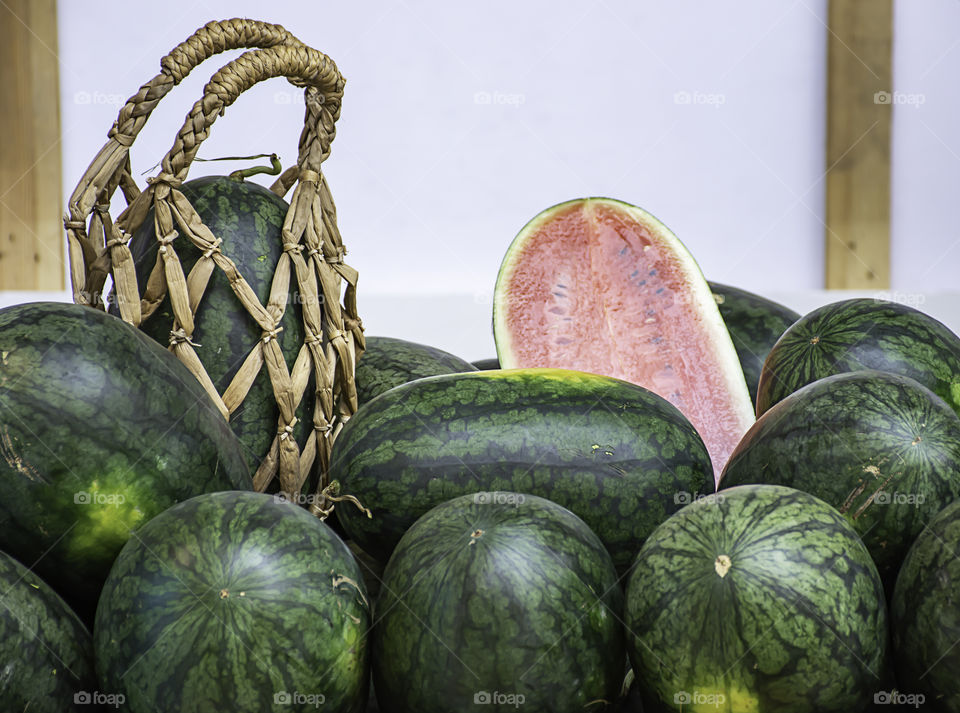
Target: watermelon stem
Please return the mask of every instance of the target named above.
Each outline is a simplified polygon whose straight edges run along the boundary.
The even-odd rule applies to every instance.
[[[348,494],[340,494],[340,481],[334,480],[321,491],[320,496],[320,501],[311,508],[316,516],[321,520],[326,520],[333,512],[335,508],[335,503],[345,501],[353,503],[356,507],[366,514],[369,519],[372,519],[372,514],[370,510],[363,506],[359,499],[352,495]]]

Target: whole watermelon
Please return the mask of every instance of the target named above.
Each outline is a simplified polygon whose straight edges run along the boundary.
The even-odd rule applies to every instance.
[[[957,643],[960,639],[960,500],[940,512],[917,539],[904,562],[897,580],[891,606],[894,653],[901,695],[911,697],[900,702],[921,710],[948,713],[960,713],[960,648]]]
[[[0,512],[0,548],[28,564],[82,612],[90,613],[113,561],[133,531],[176,502],[207,491],[253,488],[241,445],[192,374],[171,353],[119,319],[89,307],[58,303],[29,303],[0,310]]]
[[[735,347],[753,403],[756,404],[757,390],[764,361],[777,340],[801,315],[780,304],[745,290],[714,282],[708,282],[721,315]]]
[[[811,493],[837,508],[861,535],[889,591],[911,543],[935,514],[960,496],[960,418],[942,399],[910,378],[885,372],[866,370],[827,377],[797,390],[762,415],[734,451],[719,482],[721,488],[752,483],[784,485]]]
[[[625,665],[621,622],[622,595],[613,565],[601,542],[579,518],[553,502],[529,495],[496,491],[483,498],[468,494],[441,504],[419,519],[402,538],[385,571],[373,642],[375,690],[383,713],[455,713],[480,710],[560,713],[589,710],[617,698]]]
[[[124,548],[111,571],[98,607],[94,635],[97,668],[103,689],[124,693],[131,713],[231,711],[237,713],[328,711],[359,713],[364,710],[369,676],[367,638],[371,615],[359,569],[345,544],[321,521],[278,497],[248,492],[224,492],[199,496],[177,505],[153,519]]]
[[[850,713],[864,710],[884,682],[888,631],[884,593],[876,568],[856,532],[835,509],[809,494],[781,486],[747,485],[724,490],[689,505],[662,524],[648,539],[637,558],[627,584],[625,620],[630,657],[644,697],[645,711],[721,710],[731,713]]]
[[[276,266],[282,253],[282,228],[288,208],[285,200],[256,183],[219,176],[211,176],[185,182],[180,189],[214,235],[222,239],[221,252],[232,260],[262,304],[267,305]],[[215,267],[197,310],[193,340],[196,352],[219,393],[223,393],[262,334],[262,329],[243,307],[223,270]],[[279,411],[267,369],[264,364],[239,408],[231,414],[230,424],[244,446],[247,459],[254,471],[268,450],[277,431]],[[291,370],[303,343],[304,334],[297,280],[291,277],[286,309],[276,337]],[[135,262],[138,284],[142,291],[157,261],[158,247],[152,210],[131,240],[130,247]],[[141,326],[142,330],[164,346],[168,345],[174,319],[169,299],[165,300]],[[299,407],[294,432],[299,444],[304,444],[308,426],[313,423],[314,388],[312,376]],[[184,237],[173,243],[186,275],[200,257],[200,251]]]
[[[867,369],[891,372],[912,378],[941,397],[956,411],[960,412],[960,338],[939,321],[909,306],[875,299],[859,298],[826,305],[803,316],[784,333],[767,356],[759,382],[757,397],[757,416],[761,415],[773,405],[806,384],[834,374]]]
[[[94,703],[93,696],[98,696],[90,634],[77,616],[47,584],[7,554],[0,552],[0,584],[3,605],[0,609],[0,702],[4,711],[23,711],[31,713],[58,713],[97,710],[86,704]]]
[[[346,532],[363,549],[385,563],[401,536],[419,516],[443,501],[462,494],[509,489],[549,498],[577,514],[593,529],[608,548],[617,567],[625,570],[649,533],[670,514],[698,496],[715,490],[712,468],[705,446],[694,428],[673,405],[642,387],[605,376],[565,370],[521,369],[444,375],[417,380],[392,389],[357,410],[334,442],[332,468],[344,491],[356,497],[372,512],[372,518],[346,502],[335,510]]]
[[[365,350],[357,362],[355,378],[359,404],[363,404],[391,388],[416,379],[443,374],[476,371],[476,366],[448,352],[426,345],[389,337],[366,336],[365,341]]]

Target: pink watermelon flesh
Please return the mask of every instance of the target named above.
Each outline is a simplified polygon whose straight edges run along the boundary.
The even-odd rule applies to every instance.
[[[753,410],[737,355],[705,279],[686,249],[660,222],[640,209],[609,199],[584,199],[555,206],[534,219],[517,237],[503,262],[495,294],[494,327],[501,367],[549,367],[575,369],[616,377],[644,386],[670,401],[692,422],[708,448],[717,478],[740,439],[754,421]]]

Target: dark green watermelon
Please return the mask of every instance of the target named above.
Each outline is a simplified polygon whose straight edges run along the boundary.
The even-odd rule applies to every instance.
[[[94,635],[97,669],[103,689],[125,693],[131,713],[238,711],[283,713],[322,710],[359,713],[365,708],[369,673],[367,640],[370,612],[359,569],[345,544],[322,522],[300,508],[271,495],[243,492],[225,492],[199,496],[173,507],[152,520],[124,548],[111,571],[98,607]]]
[[[914,379],[941,397],[956,411],[960,412],[960,339],[944,325],[926,314],[905,305],[873,299],[859,298],[830,304],[808,313],[790,327],[776,343],[765,361],[758,388],[757,411],[758,417],[773,405],[804,385],[833,374],[868,369],[897,373]]]
[[[416,379],[431,376],[477,370],[472,364],[448,352],[430,346],[388,337],[367,336],[366,349],[358,361],[355,376],[359,403],[363,404],[391,388]]]
[[[422,514],[443,501],[462,494],[507,488],[552,499],[582,517],[606,545],[619,569],[627,567],[648,534],[669,515],[697,496],[714,491],[714,478],[708,453],[694,428],[673,405],[644,388],[608,377],[566,370],[520,369],[447,375],[421,379],[395,388],[357,410],[334,442],[332,470],[345,492],[353,495],[372,511],[372,519],[346,502],[335,510],[346,532],[364,550],[384,562],[404,532]]]
[[[882,584],[868,552],[851,526],[835,509],[809,494],[782,486],[749,485],[723,490],[688,506],[668,519],[648,538],[633,567],[627,585],[625,622],[628,633],[628,649],[646,705],[651,711],[719,711],[727,713],[855,713],[867,707],[884,680],[887,640],[887,614]]]
[[[494,358],[483,359],[472,362],[472,365],[478,370],[496,370],[501,368],[501,366],[498,358],[494,357]]]
[[[284,200],[259,184],[218,176],[188,180],[180,189],[214,235],[222,239],[221,251],[234,262],[262,304],[267,304],[276,266],[282,253],[281,229],[289,206]],[[243,307],[222,270],[215,267],[197,311],[192,341],[200,345],[195,350],[218,391],[222,394],[262,334],[262,329]],[[264,364],[240,407],[230,416],[230,424],[244,446],[247,459],[254,472],[276,436],[279,413],[267,369]],[[297,280],[291,276],[288,299],[277,340],[291,369],[303,343],[304,333]],[[152,210],[129,244],[135,262],[138,283],[142,291],[156,262],[158,247]],[[169,299],[165,299],[153,314],[140,325],[144,332],[165,346],[169,343],[173,319]],[[301,446],[305,443],[308,425],[313,423],[314,392],[312,376],[298,410],[294,433]],[[173,243],[186,275],[200,256],[200,251],[185,238],[179,238]],[[307,483],[304,488],[311,491],[312,483]]]
[[[374,682],[383,713],[452,713],[481,710],[502,711],[513,710],[558,713],[601,709],[603,703],[616,700],[623,677],[622,594],[611,559],[596,535],[576,516],[553,502],[534,496],[495,491],[487,500],[470,494],[442,503],[418,520],[402,538],[386,569],[373,640]]]
[[[960,501],[956,501],[938,514],[918,538],[906,557],[897,580],[891,607],[894,650],[900,693],[913,696],[912,703],[919,703],[919,709],[925,711],[956,713],[960,710],[960,606]]]
[[[30,303],[0,310],[0,489],[0,547],[29,565],[83,612],[91,611],[112,563],[131,532],[174,503],[207,491],[235,488],[253,488],[240,443],[194,377],[170,352],[117,318],[85,306],[56,303]]]
[[[801,315],[780,304],[753,293],[734,287],[713,282],[708,283],[734,344],[752,400],[756,404],[757,388],[764,361],[768,353],[779,338]]]
[[[77,616],[47,584],[7,554],[0,552],[0,589],[2,593],[0,612],[0,702],[4,711],[23,711],[31,713],[58,713],[100,710],[90,705],[74,705],[93,702],[97,687],[90,634]]]
[[[861,535],[890,591],[902,561],[914,539],[933,516],[960,495],[960,419],[943,400],[910,378],[889,373],[867,370],[830,376],[801,388],[765,412],[736,448],[721,477],[720,488],[752,483],[764,483],[789,486],[813,494],[837,508]]]

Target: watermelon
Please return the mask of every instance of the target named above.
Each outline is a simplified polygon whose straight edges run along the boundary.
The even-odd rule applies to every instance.
[[[602,543],[583,521],[559,505],[536,496],[495,491],[487,499],[468,494],[441,504],[420,518],[403,537],[387,566],[373,639],[373,674],[380,707],[384,713],[454,713],[479,710],[521,710],[559,713],[599,709],[604,702],[613,702],[619,692],[625,662],[621,618],[623,597],[612,562]]]
[[[735,349],[707,283],[690,254],[665,225],[640,208],[604,197],[569,201],[547,209],[525,225],[506,252],[495,287],[493,310],[494,332],[499,361],[504,368],[555,367],[604,374],[644,386],[676,405],[697,429],[707,446],[716,474],[754,420],[754,410]]]
[[[960,496],[960,419],[943,400],[910,378],[884,372],[867,370],[830,376],[801,388],[763,414],[732,454],[720,481],[720,488],[752,483],[785,485],[811,493],[837,508],[861,535],[885,582],[892,586],[901,563],[914,539],[937,512]]]
[[[28,711],[32,713],[62,713],[94,710],[90,706],[77,704],[92,703],[96,689],[91,638],[89,632],[77,616],[47,584],[7,554],[0,552],[0,586],[3,606],[0,610],[0,660],[2,664],[0,675],[0,700],[5,711]]]
[[[901,694],[913,696],[913,701],[925,710],[954,713],[960,712],[960,648],[957,644],[960,639],[960,501],[956,501],[939,513],[917,539],[906,557],[897,580],[891,607],[894,652]]]
[[[440,349],[396,338],[369,336],[365,338],[366,348],[357,364],[355,377],[359,403],[363,404],[383,392],[398,385],[423,377],[477,370],[472,364]]]
[[[549,498],[578,514],[601,537],[619,568],[626,569],[647,535],[665,518],[696,497],[714,491],[714,480],[709,457],[697,432],[676,408],[643,387],[607,377],[565,370],[533,369],[477,372],[430,377],[398,386],[358,409],[333,444],[332,469],[345,492],[353,495],[372,512],[372,519],[350,504],[336,508],[346,534],[370,554],[384,563],[406,529],[433,506],[458,495],[508,488]]]
[[[172,354],[118,318],[85,306],[57,303],[29,303],[0,310],[0,489],[0,547],[32,568],[86,615],[90,613],[113,561],[132,531],[176,502],[207,491],[253,487],[241,445],[192,374]]]
[[[779,338],[801,315],[780,304],[745,290],[709,281],[710,288],[737,352],[738,358],[752,399],[755,405],[759,379],[766,356]]]
[[[122,692],[132,713],[235,711],[277,712],[327,710],[347,713],[364,711],[369,675],[367,637],[371,617],[359,569],[345,544],[324,523],[278,496],[238,491],[202,495],[174,506],[152,520],[123,548],[108,578],[97,611],[93,642],[102,689]]]
[[[267,305],[276,266],[282,252],[282,228],[288,208],[284,200],[258,184],[220,176],[211,176],[185,182],[180,188],[211,232],[222,240],[221,251],[232,260],[262,304]],[[258,340],[262,338],[263,331],[236,296],[225,273],[215,267],[195,316],[194,348],[218,392],[223,393]],[[254,472],[268,450],[277,432],[279,413],[267,368],[264,364],[240,406],[230,416],[230,424],[244,446],[246,456]],[[304,334],[297,281],[291,277],[286,307],[277,338],[290,370],[303,344]],[[131,240],[130,249],[135,262],[138,283],[142,292],[157,261],[158,250],[152,209]],[[142,330],[164,346],[168,345],[174,319],[169,299],[165,298],[155,312],[141,324]],[[295,436],[302,448],[309,427],[313,424],[314,390],[312,376],[296,414]],[[173,244],[184,270],[187,275],[202,253],[191,243],[182,237]],[[305,483],[304,492],[312,492],[316,482]]]
[[[788,395],[806,384],[833,374],[868,369],[897,373],[914,379],[934,392],[960,413],[960,338],[935,319],[909,306],[875,299],[858,298],[825,305],[803,316],[782,335],[767,357],[758,385],[757,416]]]
[[[769,485],[746,485],[724,490],[689,505],[662,524],[648,539],[637,558],[627,583],[625,620],[630,658],[647,705],[653,710],[714,710],[732,713],[854,713],[867,707],[884,679],[887,649],[887,610],[880,578],[868,552],[851,525],[832,507],[813,496],[791,488]]]

